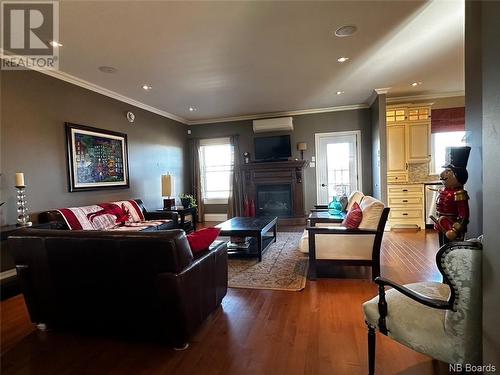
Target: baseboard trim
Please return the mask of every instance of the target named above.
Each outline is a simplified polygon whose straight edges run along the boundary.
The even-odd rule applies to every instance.
[[[217,213],[207,213],[205,214],[204,215],[204,221],[211,222],[219,222],[226,221],[227,219],[227,214]]]

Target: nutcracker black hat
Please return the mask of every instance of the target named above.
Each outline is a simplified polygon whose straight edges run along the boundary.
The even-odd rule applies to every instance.
[[[468,146],[463,146],[459,147],[447,147],[446,150],[445,161],[445,165],[443,165],[443,168],[448,168],[452,170],[456,176],[458,181],[465,185],[468,178],[468,173],[466,169],[469,156],[471,148]]]

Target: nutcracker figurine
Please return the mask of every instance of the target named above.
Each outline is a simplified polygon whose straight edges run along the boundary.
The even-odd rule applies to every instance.
[[[446,150],[446,161],[444,166],[445,170],[440,175],[440,179],[444,186],[440,191],[436,202],[437,210],[437,218],[431,217],[435,223],[434,228],[439,231],[439,240],[440,246],[448,242],[456,240],[463,240],[466,232],[469,221],[469,209],[468,202],[469,198],[466,190],[464,190],[464,185],[467,181],[468,175],[466,168],[471,148],[467,146],[462,147],[448,147]]]

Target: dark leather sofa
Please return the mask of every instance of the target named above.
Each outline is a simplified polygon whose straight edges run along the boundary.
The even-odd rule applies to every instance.
[[[179,228],[179,218],[176,212],[163,211],[161,212],[148,212],[141,199],[134,199],[142,210],[145,220],[160,220],[169,219],[171,222],[164,223],[158,226],[152,226],[141,231],[145,232],[149,232],[158,230],[162,230]],[[59,211],[55,210],[50,210],[39,213],[38,220],[41,223],[50,223],[52,229],[69,229],[63,217]]]
[[[50,328],[71,328],[86,331],[111,331],[115,333],[149,338],[156,337],[179,348],[184,347],[200,325],[220,304],[227,291],[227,250],[225,242],[216,242],[206,251],[194,257],[192,253],[184,231],[179,229],[153,232],[134,232],[82,231],[36,229],[21,229],[8,239],[31,320],[36,324],[44,323]]]

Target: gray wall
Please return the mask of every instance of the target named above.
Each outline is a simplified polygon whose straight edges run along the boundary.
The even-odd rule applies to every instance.
[[[485,363],[496,361],[497,372],[500,365],[500,327],[498,323],[498,314],[500,310],[500,254],[499,250],[500,242],[500,233],[499,229],[500,217],[500,173],[490,173],[498,170],[500,143],[500,52],[499,44],[500,36],[500,2],[482,2],[482,73],[482,83],[483,141],[483,199],[488,203],[483,205],[483,231],[485,236],[484,247],[483,276],[484,326],[484,359]]]
[[[500,366],[500,327],[498,323],[498,311],[500,311],[500,276],[498,272],[500,268],[500,253],[498,249],[500,242],[499,224],[500,220],[500,174],[496,172],[498,168],[498,153],[500,149],[500,71],[498,67],[500,63],[500,50],[497,45],[500,38],[500,27],[498,23],[500,16],[500,2],[485,2],[467,1],[465,17],[466,23],[466,129],[469,134],[469,144],[473,147],[468,168],[471,173],[466,187],[471,196],[471,224],[468,236],[484,233],[483,250],[483,364],[495,364],[497,370]]]
[[[468,227],[468,234],[471,236],[479,236],[482,232],[482,220],[483,216],[482,211],[483,192],[482,137],[482,82],[481,61],[482,57],[481,48],[481,7],[480,2],[472,2],[466,1],[466,16],[465,31],[466,35],[465,48],[465,61],[466,65],[465,74],[465,89],[466,93],[465,104],[465,123],[467,143],[471,148],[471,153],[469,158],[468,167],[469,179],[465,186],[470,197],[469,204],[471,221]]]
[[[373,179],[372,184],[373,196],[384,202],[387,202],[387,152],[386,129],[386,94],[378,95],[376,99],[370,108],[371,114],[372,136],[372,173]]]
[[[27,186],[28,208],[34,213],[53,208],[83,205],[124,198],[142,198],[149,208],[161,207],[160,175],[168,170],[177,177],[177,193],[185,189],[185,178],[187,127],[179,123],[40,73],[29,71],[1,71],[0,75],[1,87],[1,200],[8,202],[0,208],[2,224],[15,223],[16,213],[14,178],[15,172],[24,172]],[[130,182],[130,188],[87,192],[68,193],[66,151],[65,122],[69,122],[122,132],[128,134]],[[132,110],[136,115],[136,122],[132,125],[124,118],[127,110]]]
[[[357,130],[361,130],[363,181],[363,191],[367,194],[371,194],[372,190],[372,143],[370,109],[360,109],[358,110],[342,111],[293,116],[294,130],[291,134],[292,152],[294,158],[300,158],[300,153],[296,149],[297,142],[307,142],[308,149],[304,154],[304,158],[310,161],[315,152],[315,133]],[[240,134],[240,149],[241,153],[248,151],[253,155],[253,138],[257,135],[253,133],[251,120],[199,125],[190,126],[192,132],[191,137],[200,138],[219,137]],[[316,179],[315,168],[307,167],[305,171],[305,206],[307,210],[313,207],[316,202]],[[216,211],[208,206],[206,212],[225,212],[223,206],[219,206]],[[285,133],[264,133],[256,136],[269,136]]]

